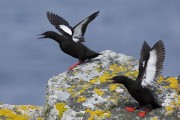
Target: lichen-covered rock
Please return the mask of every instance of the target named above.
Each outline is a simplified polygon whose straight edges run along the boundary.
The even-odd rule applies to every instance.
[[[5,104],[1,104],[0,107],[0,120],[43,120],[44,116],[43,117],[44,112],[43,111],[43,107],[38,106],[26,105],[13,105]]]
[[[129,113],[124,110],[125,106],[130,105],[136,105],[137,103],[129,94],[126,88],[122,85],[112,84],[108,84],[108,79],[114,76],[119,75],[124,75],[134,79],[138,76],[138,61],[133,57],[122,54],[118,54],[112,51],[107,50],[102,52],[102,54],[95,58],[85,63],[78,66],[72,71],[68,71],[58,75],[52,78],[48,81],[47,90],[47,100],[45,108],[37,106],[27,105],[12,105],[4,104],[0,101],[0,120],[135,120],[142,119],[137,116],[137,112]],[[158,102],[162,104],[163,108],[154,110],[148,113],[143,119],[146,120],[178,120],[180,117],[180,75],[178,78],[174,77],[166,77],[160,76],[159,80],[158,80],[156,85],[151,88],[154,89]]]
[[[125,75],[135,79],[138,74],[138,61],[133,57],[122,54],[118,54],[112,51],[106,50],[108,51],[103,51],[101,55],[77,67],[72,71],[68,71],[58,75],[52,78],[48,81],[47,94],[47,101],[45,110],[45,114],[46,119],[55,120],[61,119],[64,120],[112,120],[137,119],[141,119],[136,116],[137,112],[131,113],[126,112],[123,108],[127,105],[134,104],[138,104],[129,94],[123,85],[108,84],[108,79],[116,75]],[[154,120],[161,119],[177,119],[180,115],[180,97],[178,93],[178,82],[176,78],[170,77],[164,78],[162,75],[159,79],[157,84],[153,88],[156,92],[157,97],[159,102],[163,104],[163,108],[154,110],[147,114],[147,116],[143,119],[150,119]]]

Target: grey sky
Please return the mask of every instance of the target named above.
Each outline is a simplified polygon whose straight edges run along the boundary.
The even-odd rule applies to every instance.
[[[36,1],[24,0],[1,0],[0,3],[0,57],[0,101],[12,104],[26,104],[43,105],[45,101],[46,88],[47,80],[51,77],[65,71],[69,66],[78,61],[59,50],[58,44],[51,40],[47,39],[38,40],[36,35],[49,30],[57,31],[49,22],[46,17],[46,11],[51,11],[60,15],[66,19],[73,26],[92,13],[100,9],[100,14],[88,27],[85,36],[86,40],[87,40],[85,44],[90,48],[98,52],[109,49],[119,53],[123,53],[127,55],[133,56],[139,59],[139,54],[143,41],[146,40],[151,46],[160,39],[164,41],[166,48],[166,54],[163,75],[168,76],[179,76],[180,67],[179,63],[180,59],[179,51],[180,53],[180,13],[180,0],[151,0],[147,1],[143,0],[113,0],[109,1],[101,0],[60,0],[40,0]]]

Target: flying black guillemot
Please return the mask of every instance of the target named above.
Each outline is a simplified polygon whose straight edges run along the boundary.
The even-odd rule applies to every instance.
[[[111,81],[111,83],[119,83],[124,85],[127,89],[130,94],[139,104],[139,105],[137,108],[133,107],[126,107],[125,109],[130,112],[133,112],[135,109],[144,108],[144,110],[139,112],[138,115],[142,117],[146,115],[146,113],[153,109],[157,108],[161,108],[161,106],[156,100],[152,92],[148,87],[149,86],[151,86],[156,82],[160,75],[163,68],[163,64],[165,56],[165,49],[164,44],[160,39],[152,48],[144,41],[141,51],[140,55],[139,64],[139,73],[135,81],[125,76],[116,76],[110,79]]]
[[[75,58],[79,59],[79,62],[70,67],[69,70],[71,70],[77,66],[78,65],[89,59],[97,57],[100,54],[91,50],[87,47],[81,43],[81,39],[80,38],[80,42],[75,41],[74,42],[73,37],[66,35],[61,35],[53,31],[47,31],[43,33],[42,32],[42,37],[38,38],[40,39],[44,38],[48,38],[52,39],[57,42],[58,42],[60,47],[63,52]],[[82,39],[87,25],[90,21],[87,19],[92,19],[91,17],[89,18],[89,17],[87,18],[74,27],[74,33],[78,34],[78,31],[81,30],[82,32],[81,36],[80,36]],[[47,13],[49,14],[55,17],[52,17],[54,18],[50,20],[54,21],[54,23],[52,22],[55,26],[56,22],[55,22],[57,19],[57,24],[62,23],[63,19],[62,18],[59,22],[58,19],[58,17],[54,16],[54,14]],[[57,29],[63,31],[64,29],[60,27],[57,26]],[[59,25],[63,25],[65,24],[61,24]],[[72,36],[74,35],[73,33]],[[65,21],[64,23],[66,23]],[[65,26],[64,28],[66,28]],[[49,17],[48,18],[49,20]]]
[[[63,35],[65,35],[73,38],[71,39],[76,42],[85,42],[84,35],[87,27],[89,23],[97,17],[99,13],[99,11],[97,11],[86,18],[73,27],[71,27],[67,21],[63,18],[51,12],[47,12],[47,15],[48,19],[53,26],[55,26],[55,28]]]

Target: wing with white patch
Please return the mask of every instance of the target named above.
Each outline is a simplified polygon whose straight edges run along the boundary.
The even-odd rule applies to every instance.
[[[147,63],[147,61],[149,57],[149,52],[151,49],[149,45],[148,45],[146,41],[144,41],[140,54],[139,65],[139,73],[137,78],[136,79],[136,80],[141,82],[143,77],[144,76]]]
[[[160,75],[163,68],[163,64],[165,56],[165,49],[164,44],[161,40],[157,42],[152,48],[149,53],[149,59],[148,59],[145,71],[145,76],[143,77],[146,77],[142,80],[141,85],[144,87],[150,86],[154,84],[156,82]]]
[[[73,35],[72,34],[72,28],[67,21],[63,18],[53,13],[49,12],[47,12],[47,17],[50,22],[53,26],[55,26],[56,29],[64,35],[69,36]]]
[[[59,29],[60,28],[65,32],[69,34],[71,37],[72,33],[72,30],[68,27],[64,25],[59,25]]]
[[[83,20],[75,26],[73,28],[73,33],[72,37],[78,39],[79,39],[80,42],[84,42],[85,41],[83,37],[84,35],[88,24],[98,16],[99,12],[100,11],[98,11],[94,13],[85,19]]]

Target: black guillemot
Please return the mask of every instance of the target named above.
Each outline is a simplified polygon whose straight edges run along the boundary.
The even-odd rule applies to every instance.
[[[139,105],[137,108],[133,107],[126,107],[125,109],[130,112],[132,112],[136,109],[144,108],[142,112],[141,110],[137,115],[142,117],[146,115],[146,113],[153,109],[157,108],[161,108],[161,106],[156,100],[152,92],[148,87],[154,85],[157,80],[159,77],[163,68],[163,64],[165,56],[165,50],[164,43],[160,40],[151,48],[145,41],[143,44],[140,55],[139,64],[139,73],[135,81],[125,76],[116,76],[110,79],[112,81],[109,83],[116,83],[123,84],[127,89],[130,94],[139,104]]]
[[[100,54],[91,50],[87,47],[81,43],[74,42],[71,37],[66,36],[64,35],[60,35],[57,33],[53,31],[49,31],[42,33],[42,37],[38,38],[40,39],[44,38],[48,38],[52,39],[57,42],[58,42],[60,47],[63,52],[75,58],[79,59],[79,62],[69,68],[69,70],[71,70],[77,66],[78,65],[84,62],[89,59],[97,57],[99,54],[100,56]]]

